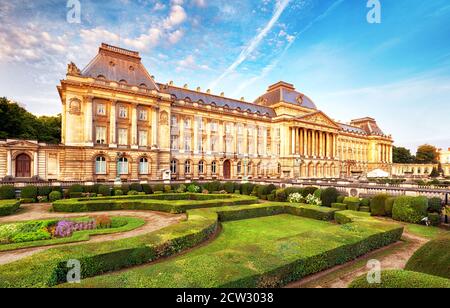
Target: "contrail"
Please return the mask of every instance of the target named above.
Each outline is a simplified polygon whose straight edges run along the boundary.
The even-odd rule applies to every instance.
[[[225,77],[231,73],[241,64],[245,61],[248,57],[258,46],[264,38],[270,31],[279,19],[282,14],[290,2],[292,0],[282,0],[278,4],[276,9],[271,19],[265,27],[252,39],[244,50],[240,54],[237,58],[234,63],[229,66],[222,75],[210,84],[210,88],[215,88],[219,82],[225,78]]]

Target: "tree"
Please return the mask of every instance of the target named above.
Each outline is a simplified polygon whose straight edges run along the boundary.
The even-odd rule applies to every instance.
[[[0,138],[5,139],[9,138],[39,140],[37,141],[58,144],[61,139],[61,115],[53,117],[44,116],[38,118],[17,104],[18,103],[11,102],[6,98],[0,98]]]
[[[426,144],[419,147],[417,151],[416,157],[416,161],[417,163],[428,164],[434,164],[438,163],[439,159],[439,155],[437,150],[434,146]]]
[[[404,164],[413,163],[415,159],[415,157],[411,154],[410,150],[407,149],[403,147],[395,147],[394,145],[393,150],[393,162],[395,163]]]

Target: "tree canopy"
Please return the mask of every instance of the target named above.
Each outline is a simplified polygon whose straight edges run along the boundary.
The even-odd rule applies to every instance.
[[[22,139],[37,140],[40,142],[44,142],[54,144],[60,143],[61,139],[61,115],[50,117],[46,116],[40,117],[35,116],[17,104],[18,103],[11,102],[6,98],[0,98],[0,139],[15,139],[13,138]]]
[[[435,164],[439,162],[439,155],[438,151],[435,146],[430,145],[427,144],[420,146],[417,151],[416,158],[416,162],[425,164],[427,163],[431,163]]]
[[[395,147],[394,145],[393,150],[393,161],[394,163],[405,164],[412,163],[415,161],[415,157],[411,154],[410,150],[407,149],[403,147]]]

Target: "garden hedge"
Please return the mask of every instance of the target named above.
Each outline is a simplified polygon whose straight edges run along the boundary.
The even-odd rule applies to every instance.
[[[102,197],[91,199],[85,198],[64,200],[60,200],[53,203],[53,210],[56,212],[88,212],[103,211],[126,210],[148,210],[175,213],[182,213],[188,210],[198,208],[217,207],[231,205],[241,205],[257,203],[257,198],[249,196],[237,195],[212,195],[185,193],[183,194],[138,195],[107,197]]]
[[[416,251],[410,259],[406,265],[406,270],[420,272],[445,278],[450,279],[450,236],[448,235],[431,241],[426,244]]]
[[[374,196],[371,201],[371,210],[372,216],[385,216],[386,214],[386,201],[389,197],[388,195],[384,194],[377,194],[379,195]]]
[[[21,191],[21,198],[24,199],[32,199],[35,201],[37,200],[38,194],[38,188],[35,186],[30,186],[32,185],[24,187]]]
[[[326,188],[326,189],[322,191],[321,196],[322,205],[326,207],[331,207],[332,203],[336,203],[339,195],[339,193],[336,188],[332,187],[328,188]]]
[[[219,220],[223,221],[258,217],[283,213],[287,213],[307,217],[319,217],[327,220],[340,213],[330,208],[301,205],[291,205],[284,203],[269,203],[236,207],[225,207],[191,210],[187,212],[188,219],[178,224],[147,234],[132,238],[107,242],[53,248],[18,261],[0,266],[0,288],[9,287],[50,287],[65,282],[68,270],[67,263],[70,258],[81,261],[82,278],[97,276],[104,273],[154,261],[162,257],[166,257],[196,246],[210,238],[218,230]],[[308,275],[354,259],[370,251],[399,240],[403,231],[403,227],[393,224],[378,222],[369,217],[360,217],[345,213],[340,216],[348,218],[348,223],[342,226],[332,225],[326,230],[314,230],[300,234],[307,249],[302,247],[302,255],[295,254],[295,259],[282,261],[282,265],[267,273],[261,273],[224,284],[223,287],[249,287],[280,286]]]
[[[427,217],[428,213],[428,199],[424,197],[416,197],[402,196],[395,199],[392,214],[393,219],[406,222],[420,224],[423,218]]]
[[[0,186],[0,200],[6,200],[15,199],[16,197],[15,189],[14,186],[10,185],[6,185],[4,186]]]
[[[396,197],[390,197],[386,199],[385,204],[385,212],[386,216],[391,217],[392,217],[392,212],[394,203],[396,199]]]
[[[381,284],[369,284],[367,280],[367,276],[365,275],[359,277],[350,284],[349,288],[391,288],[395,289],[408,288],[450,288],[450,280],[443,278],[426,274],[411,271],[401,270],[386,270],[381,273]]]
[[[360,203],[361,203],[359,198],[355,197],[346,197],[343,202],[345,204],[346,204],[348,209],[354,211],[359,211]]]
[[[19,208],[21,203],[20,201],[16,200],[0,200],[0,216],[6,216],[14,214]]]
[[[332,203],[331,207],[336,209],[343,210],[347,210],[347,204],[343,203]]]

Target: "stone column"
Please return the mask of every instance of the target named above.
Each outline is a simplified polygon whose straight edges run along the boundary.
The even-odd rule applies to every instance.
[[[184,136],[184,119],[185,118],[181,117],[179,119],[179,125],[180,129],[179,134],[179,151],[180,153],[184,153],[185,152],[185,148],[184,143],[185,143]],[[182,167],[184,173],[184,164]]]
[[[151,143],[152,147],[155,146],[158,148],[159,148],[158,136],[159,124],[159,110],[156,108],[152,108],[152,139]]]
[[[307,131],[304,127],[303,132],[303,154],[304,156],[308,156],[308,144]]]
[[[267,127],[263,127],[263,156],[266,157],[267,155],[267,146],[268,140]]]
[[[85,112],[84,116],[85,124],[85,143],[89,146],[93,146],[93,97],[87,97],[86,100]]]
[[[324,140],[325,142],[324,134],[323,132],[319,132],[319,155],[320,157],[324,157],[325,156],[324,153]]]
[[[131,142],[132,148],[138,148],[138,134],[137,111],[137,104],[132,103],[132,112],[131,119],[132,123],[131,134]]]
[[[333,157],[331,158],[336,158],[337,156],[337,147],[338,135],[334,134],[332,136],[332,145],[333,151],[331,156]]]
[[[316,132],[314,129],[312,132],[312,156],[317,156],[317,147]]]
[[[295,154],[295,132],[294,128],[291,127],[290,129],[291,145],[291,149],[290,153],[291,155]]]
[[[7,171],[6,175],[8,176],[12,176],[12,157],[11,150],[7,150]]]
[[[110,137],[109,144],[110,148],[115,148],[117,147],[116,132],[116,105],[117,101],[111,101],[110,120]]]
[[[218,123],[219,127],[218,126],[219,133],[219,137],[218,152],[220,153],[224,153],[224,127],[225,123],[224,122],[220,122]]]
[[[38,163],[38,152],[34,152],[33,155],[34,156],[33,159],[33,166],[34,164],[33,172],[33,176],[38,176],[39,172],[38,168],[39,164]]]

